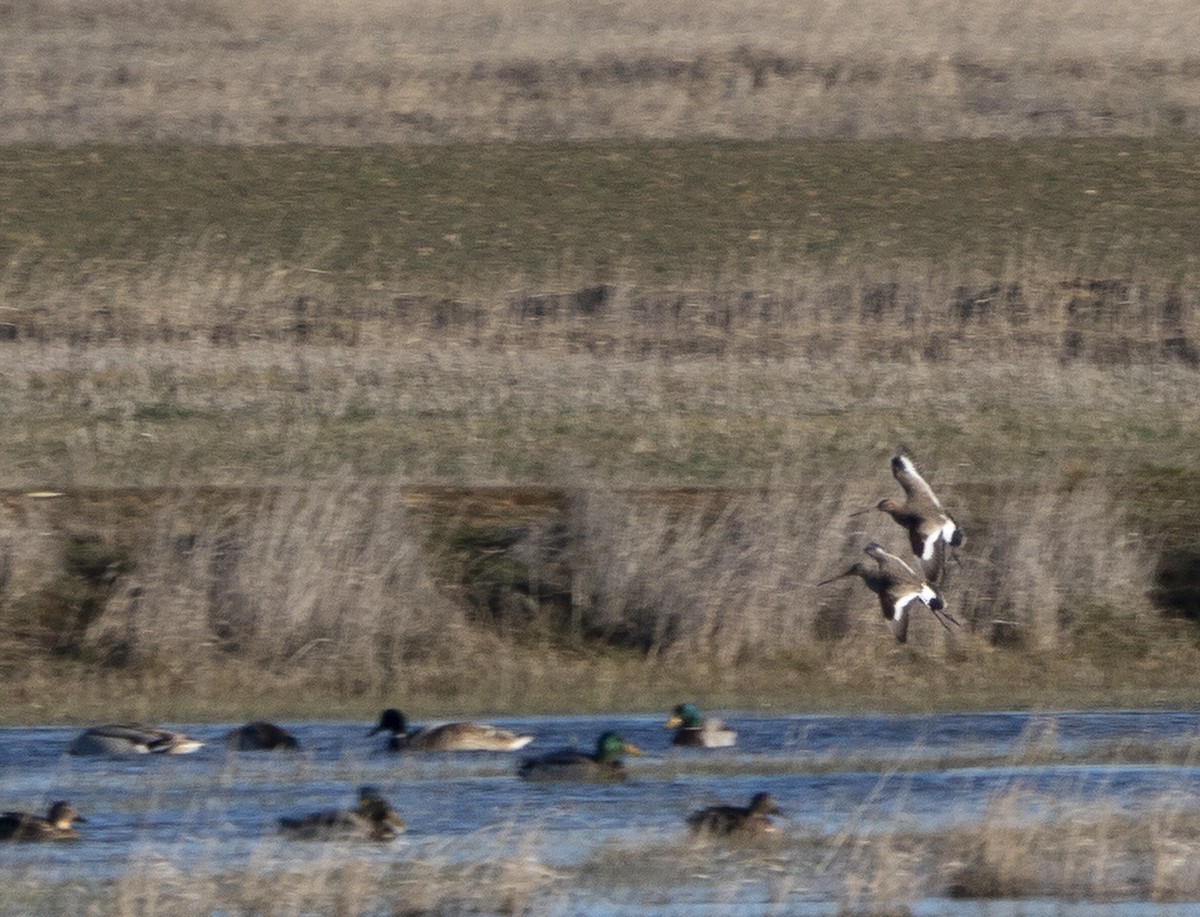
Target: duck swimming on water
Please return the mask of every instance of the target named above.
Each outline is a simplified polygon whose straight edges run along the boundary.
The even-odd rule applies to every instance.
[[[175,754],[186,754],[194,752],[205,744],[180,732],[139,724],[108,724],[90,728],[75,738],[68,747],[68,753],[74,755]]]
[[[79,837],[72,824],[78,822],[86,823],[87,819],[80,815],[72,804],[66,801],[57,801],[50,806],[46,817],[12,811],[0,813],[0,840],[22,841],[73,840]]]
[[[534,781],[624,781],[627,777],[627,771],[620,758],[621,754],[642,755],[642,749],[627,742],[617,733],[609,731],[599,735],[593,754],[570,748],[560,749],[539,757],[526,759],[518,768],[518,775],[523,779]]]
[[[381,841],[393,839],[405,826],[403,821],[374,787],[364,786],[359,789],[357,807],[353,810],[329,810],[296,817],[284,817],[279,819],[280,832],[287,837],[300,840],[364,840]]]
[[[283,728],[271,723],[262,721],[255,721],[230,731],[226,736],[226,746],[234,750],[250,751],[299,750],[299,742],[293,735]]]
[[[736,744],[737,732],[725,726],[720,719],[702,717],[698,707],[692,703],[682,703],[674,708],[670,717],[662,727],[666,729],[676,728],[672,741],[673,746],[713,748],[730,747]]]
[[[391,708],[382,712],[378,723],[367,735],[374,735],[380,732],[390,732],[387,748],[393,751],[421,751],[442,752],[465,751],[516,751],[533,741],[533,736],[520,734],[488,724],[465,722],[450,723],[413,729],[399,710]]]
[[[711,806],[694,812],[687,817],[687,821],[693,832],[719,835],[775,833],[778,829],[768,816],[782,813],[769,793],[761,792],[754,795],[748,807],[739,807],[724,805]]]

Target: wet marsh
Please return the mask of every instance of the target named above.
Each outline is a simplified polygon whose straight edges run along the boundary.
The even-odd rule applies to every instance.
[[[315,913],[335,906],[343,913],[560,913],[565,908],[601,913],[704,913],[720,905],[744,913],[1037,913],[1038,899],[1059,899],[1061,914],[1089,913],[1090,903],[1115,902],[1163,915],[1198,892],[1180,858],[1200,828],[1200,804],[1192,786],[1198,761],[1197,717],[1183,713],[995,714],[891,717],[723,714],[740,732],[736,749],[670,751],[658,716],[504,718],[501,724],[536,734],[537,748],[589,743],[599,729],[614,727],[651,754],[631,761],[631,781],[615,786],[526,784],[513,776],[519,754],[388,755],[371,746],[363,723],[311,722],[292,726],[304,747],[295,754],[230,754],[218,743],[226,725],[189,726],[187,732],[215,743],[186,758],[74,759],[61,757],[71,729],[5,729],[0,783],[5,800],[69,795],[90,818],[78,843],[13,847],[2,868],[7,887],[4,914],[93,901],[105,913],[164,914],[183,906],[234,913]],[[379,787],[409,824],[402,838],[385,844],[287,842],[275,834],[278,816],[346,802],[364,782]],[[730,844],[690,837],[682,816],[717,800],[743,802],[765,788],[784,808],[779,835]],[[1134,766],[1114,760],[1111,751],[1132,743],[1175,748],[1178,759]]]

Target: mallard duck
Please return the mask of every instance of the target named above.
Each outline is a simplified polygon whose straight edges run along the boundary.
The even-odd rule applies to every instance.
[[[560,749],[539,757],[524,760],[518,769],[518,775],[523,779],[548,781],[625,780],[627,776],[626,768],[619,758],[620,754],[643,755],[642,749],[627,742],[619,735],[610,731],[602,734],[597,740],[595,752],[591,754],[570,748]]]
[[[164,754],[187,754],[197,750],[205,744],[182,733],[140,724],[109,724],[90,728],[74,739],[67,750],[72,755],[111,755],[155,753]]]
[[[380,841],[393,839],[405,827],[404,823],[374,787],[364,786],[359,789],[358,804],[354,810],[329,810],[296,817],[284,817],[279,820],[281,833],[294,839],[307,840],[369,840]]]
[[[752,799],[749,806],[744,808],[733,806],[720,805],[708,807],[694,812],[687,817],[687,822],[694,832],[723,835],[775,833],[778,829],[768,817],[773,814],[783,814],[769,793],[758,793]]]
[[[73,828],[73,822],[82,822],[86,823],[87,819],[78,814],[74,806],[67,801],[57,801],[50,806],[47,817],[43,817],[20,812],[5,812],[0,815],[0,840],[22,841],[65,840],[77,839],[79,835]]]
[[[519,734],[488,724],[461,722],[411,729],[403,714],[393,707],[382,712],[378,723],[367,735],[374,735],[380,732],[391,732],[387,747],[393,751],[513,751],[521,749],[533,740],[532,736]]]
[[[713,718],[703,719],[698,708],[692,703],[683,703],[675,707],[670,718],[665,722],[663,728],[677,728],[671,744],[678,746],[715,748],[732,746],[736,744],[737,732],[725,726],[721,720]]]
[[[262,721],[255,721],[232,730],[226,736],[226,744],[229,748],[242,751],[295,750],[299,749],[299,744],[296,738],[286,730],[274,724]]]

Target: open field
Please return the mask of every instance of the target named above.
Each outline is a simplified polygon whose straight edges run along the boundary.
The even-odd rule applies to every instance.
[[[605,283],[640,291],[771,295],[815,307],[866,309],[873,289],[877,313],[889,304],[888,284],[919,287],[903,296],[942,296],[929,320],[940,321],[955,298],[995,283],[1021,286],[998,311],[1041,310],[1036,301],[1063,281],[1113,281],[1182,287],[1184,321],[1197,284],[1193,217],[1200,202],[1200,142],[1160,139],[945,142],[604,143],[530,146],[495,144],[360,149],[91,146],[59,150],[1,147],[0,284],[18,334],[89,333],[93,336],[200,333],[279,335],[281,321],[303,319],[317,338],[329,335],[320,318],[341,318],[347,336],[398,320],[407,336],[423,297],[448,300],[442,324],[455,328],[480,309],[486,336],[498,308],[516,292],[573,291]],[[579,303],[586,317],[618,302]],[[1130,298],[1130,290],[1108,289],[1112,307]],[[278,315],[283,304],[304,306],[309,314]],[[33,315],[21,315],[21,303],[39,307]]]
[[[1194,703],[1176,676],[1195,651],[1197,529],[1193,495],[1200,456],[1200,292],[1189,222],[1200,204],[1194,142],[1040,141],[1036,143],[602,145],[357,151],[117,148],[0,151],[5,192],[0,455],[6,469],[0,611],[8,631],[5,670],[23,682],[3,716],[33,722],[54,707],[84,717],[93,697],[154,719],[139,698],[232,714],[253,704],[319,715],[401,691],[426,709],[547,709],[567,695],[577,709],[636,708],[703,688],[714,699],[805,696],[808,707],[885,703],[899,709],[999,703]],[[865,590],[812,585],[848,565],[868,539],[896,540],[887,519],[849,516],[893,491],[886,458],[908,443],[968,531],[968,549],[948,596],[965,627],[951,639],[917,628],[914,653],[895,650]],[[925,653],[936,653],[945,683],[930,697]],[[38,488],[68,492],[62,499],[23,496]]]
[[[12,0],[0,12],[0,143],[67,145],[81,143],[352,144],[575,140],[606,138],[952,137],[1143,136],[1200,131],[1200,27],[1188,0],[1099,0],[1073,4],[1044,0],[990,7],[935,0],[860,4],[847,0],[773,0],[581,4],[565,0],[450,2],[359,0],[338,3],[207,0],[150,4],[133,0]]]
[[[703,689],[708,699],[802,698],[809,707],[1196,703],[1176,673],[1194,666],[1200,539],[1194,496],[1200,459],[1200,286],[1194,216],[1200,209],[1199,22],[1188,3],[1025,3],[1018,10],[918,3],[612,3],[312,3],[17,0],[0,7],[0,466],[4,469],[0,535],[0,664],[14,689],[0,718],[85,717],[100,704],[144,717],[268,708],[319,715],[403,693],[422,710],[642,707]],[[947,597],[965,625],[952,636],[918,626],[908,650],[895,648],[863,589],[812,585],[848,565],[867,539],[897,540],[886,518],[848,515],[893,492],[886,459],[902,443],[912,449],[969,533]]]

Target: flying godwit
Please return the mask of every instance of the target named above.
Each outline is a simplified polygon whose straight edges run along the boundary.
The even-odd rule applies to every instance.
[[[929,485],[917,471],[911,460],[903,454],[897,454],[891,459],[892,472],[907,496],[903,504],[893,499],[884,499],[877,504],[876,509],[889,514],[900,525],[907,530],[913,552],[920,561],[925,578],[930,584],[937,584],[943,577],[949,547],[959,547],[964,541],[962,530],[945,510]]]
[[[878,568],[873,568],[859,561],[845,572],[818,584],[824,585],[845,577],[859,576],[879,598],[883,615],[888,622],[898,642],[906,643],[909,618],[908,610],[916,601],[925,604],[948,630],[950,621],[958,626],[958,621],[944,610],[944,602],[933,587],[900,558],[888,553],[877,543],[871,541],[863,551],[877,562]]]

